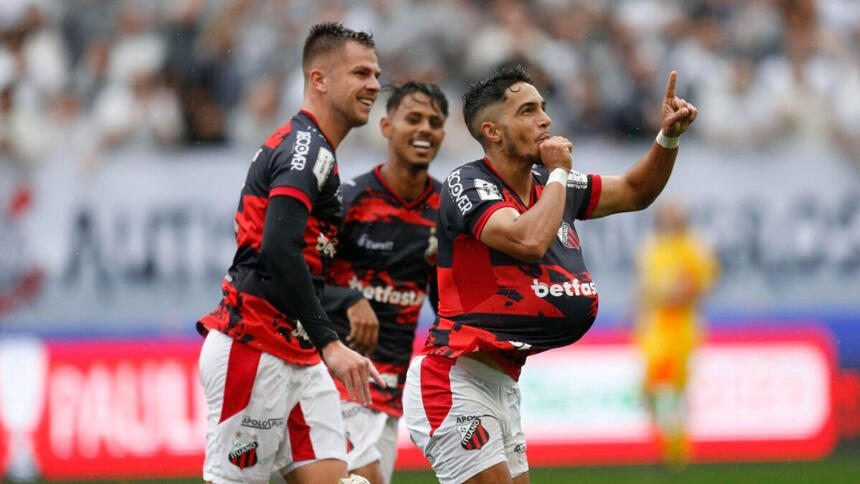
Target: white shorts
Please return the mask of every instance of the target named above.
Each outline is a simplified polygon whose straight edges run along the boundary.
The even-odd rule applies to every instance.
[[[461,357],[454,361],[440,357],[417,356],[410,364],[403,396],[404,417],[411,439],[425,453],[441,484],[458,484],[499,463],[506,462],[512,478],[528,471],[525,440],[520,421],[520,395],[518,384],[505,373],[471,359]]]
[[[380,461],[380,467],[386,484],[390,484],[397,453],[397,443],[398,423],[399,419],[380,411],[370,409],[354,402],[346,401],[341,401],[342,414],[347,442],[347,466],[350,472],[376,461]]]
[[[298,467],[323,459],[332,458],[345,460],[346,456],[339,395],[324,363],[308,366],[291,365],[272,355],[239,343],[218,331],[210,330],[203,345],[199,360],[200,376],[208,404],[206,447],[203,478],[214,483],[267,483],[271,472],[286,474]]]

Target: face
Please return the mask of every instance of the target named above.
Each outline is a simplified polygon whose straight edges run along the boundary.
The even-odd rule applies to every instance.
[[[404,96],[396,109],[381,121],[382,134],[389,140],[389,151],[397,158],[413,166],[421,166],[426,167],[435,157],[440,147],[445,134],[444,125],[446,118],[426,94],[418,92]]]
[[[333,57],[326,81],[329,96],[333,107],[346,121],[349,127],[361,126],[367,122],[373,105],[381,88],[379,81],[380,72],[376,51],[356,42],[347,41],[340,54]]]
[[[531,163],[540,163],[539,144],[550,136],[548,129],[552,121],[545,111],[546,104],[535,87],[530,84],[521,82],[513,85],[507,91],[505,101],[497,119],[505,153],[514,158],[520,158]]]

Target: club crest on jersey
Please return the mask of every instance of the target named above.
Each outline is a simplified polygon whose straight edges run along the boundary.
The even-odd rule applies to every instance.
[[[558,229],[557,236],[562,245],[568,248],[575,249],[580,249],[580,241],[575,231],[571,225],[563,221]]]
[[[583,189],[587,188],[588,182],[587,175],[581,173],[573,170],[572,169],[569,173],[566,183],[567,187],[577,189]]]
[[[430,265],[435,266],[437,262],[438,250],[438,240],[435,234],[436,232],[436,228],[431,226],[430,230],[430,234],[427,241],[428,245],[424,253],[424,257],[426,262]]]
[[[320,233],[317,239],[316,249],[319,253],[328,257],[334,257],[336,250],[335,246],[328,237],[321,233]]]
[[[228,459],[232,464],[236,465],[239,469],[243,469],[254,466],[258,460],[256,451],[258,444],[256,440],[249,442],[242,442],[238,440],[234,440],[232,448],[228,455]]]
[[[316,161],[314,164],[313,172],[317,180],[318,188],[320,191],[328,178],[333,168],[335,159],[333,154],[324,147],[320,147]]]
[[[502,196],[497,186],[494,184],[481,179],[476,178],[474,181],[478,196],[482,200],[501,200]]]
[[[457,429],[461,436],[460,445],[467,450],[479,450],[489,441],[490,435],[481,423],[480,417],[476,416],[463,416],[457,418]]]

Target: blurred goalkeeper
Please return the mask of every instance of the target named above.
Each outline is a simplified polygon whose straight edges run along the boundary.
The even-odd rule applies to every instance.
[[[635,328],[636,339],[645,360],[644,396],[658,432],[664,460],[672,469],[682,469],[689,459],[689,444],[685,430],[685,408],[684,393],[688,378],[689,361],[701,338],[701,323],[698,313],[702,298],[712,288],[719,271],[719,262],[706,243],[689,229],[685,215],[679,205],[667,202],[657,213],[655,234],[640,247],[637,261],[639,310]]]

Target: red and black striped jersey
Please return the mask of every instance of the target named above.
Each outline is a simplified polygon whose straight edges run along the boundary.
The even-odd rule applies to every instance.
[[[399,417],[402,413],[401,395],[412,350],[415,331],[421,306],[427,295],[428,287],[435,282],[435,269],[437,253],[436,221],[439,204],[439,182],[429,178],[425,191],[414,200],[406,201],[385,183],[381,173],[381,165],[371,171],[343,184],[344,218],[338,237],[338,248],[327,283],[357,291],[369,301],[380,323],[377,346],[370,358],[387,381],[388,387],[381,390],[375,383],[371,383],[373,402],[371,408]],[[344,309],[328,313],[342,341],[350,333],[350,325]],[[339,385],[343,398],[349,399],[344,387]]]
[[[453,358],[474,351],[486,351],[516,380],[527,355],[574,343],[590,328],[597,314],[598,304],[597,289],[585,266],[582,251],[574,225],[574,219],[587,219],[596,207],[601,192],[601,178],[597,175],[585,175],[571,170],[567,183],[566,205],[557,236],[544,256],[537,263],[527,263],[488,247],[480,241],[481,232],[491,214],[504,207],[512,207],[522,214],[539,199],[548,176],[545,166],[534,166],[532,173],[532,191],[529,200],[522,201],[485,158],[465,164],[448,175],[441,194],[438,231],[439,246],[438,267],[439,301],[438,315],[430,330],[423,353]]]
[[[309,213],[304,235],[305,246],[302,251],[317,293],[321,291],[334,254],[337,230],[341,220],[340,184],[334,149],[309,112],[301,111],[268,138],[255,155],[247,174],[235,218],[237,249],[233,262],[222,284],[223,298],[217,309],[202,318],[200,322],[205,328],[218,330],[239,341],[276,356],[289,363],[311,365],[321,361],[317,351],[304,330],[293,315],[284,314],[266,300],[263,285],[272,280],[260,256],[267,207],[271,198],[280,195],[293,197],[305,205]]]

